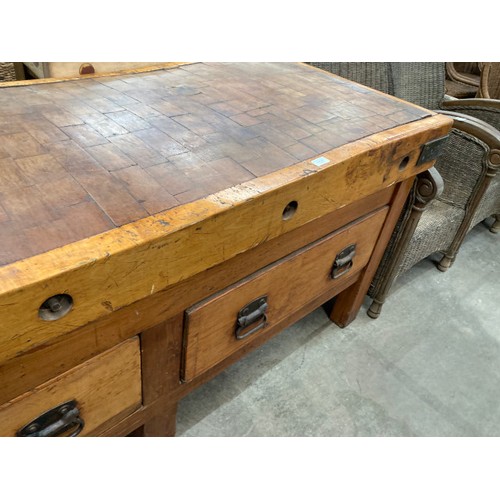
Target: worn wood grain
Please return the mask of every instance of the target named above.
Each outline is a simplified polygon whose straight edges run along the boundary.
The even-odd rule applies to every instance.
[[[115,416],[130,413],[141,405],[141,378],[139,340],[137,338],[128,340],[108,351],[46,383],[41,385],[0,407],[0,436],[14,436],[18,430],[35,418],[56,406],[69,400],[76,399],[80,413],[85,425],[81,433],[82,436],[92,434],[94,430]]]
[[[305,65],[290,63],[201,64],[197,63],[159,69],[154,72],[28,85],[22,87],[0,88],[0,150],[5,158],[15,160],[30,184],[47,183],[64,176],[70,176],[86,190],[91,204],[81,231],[88,235],[98,234],[92,223],[92,216],[98,210],[118,227],[144,216],[161,212],[305,160],[379,131],[430,116],[431,112],[382,94],[371,95],[368,89]],[[166,194],[149,205],[144,215],[138,207],[145,199],[155,198],[158,189],[147,182],[142,184],[137,174],[132,183],[124,181],[119,175],[99,177],[98,169],[92,169],[92,177],[99,178],[98,182],[86,182],[88,167],[79,163],[65,163],[54,153],[74,149],[75,145],[105,170],[112,171],[134,166],[138,170],[148,169],[147,176],[160,183]],[[55,228],[46,238],[49,250],[76,241],[74,235],[63,230],[60,221],[64,214],[52,213],[44,221]],[[28,245],[6,249],[0,265],[35,255],[40,251],[27,233]],[[16,220],[16,231],[23,233],[29,220]],[[19,189],[18,185],[3,187],[0,200],[2,206],[3,191]],[[111,192],[109,204],[102,195],[103,190]],[[214,171],[212,160],[222,160]],[[115,201],[119,203],[122,212],[118,217]],[[0,220],[0,236],[4,226]],[[180,177],[186,181],[179,186]]]
[[[367,213],[389,204],[394,190],[392,186],[317,219],[278,238],[267,241],[223,263],[196,275],[184,281],[148,296],[135,303],[112,312],[100,319],[60,337],[52,338],[40,345],[0,365],[0,404],[38,384],[56,376],[102,352],[119,342],[140,332],[150,329],[172,317],[182,313],[186,308],[219,290],[274,262],[358,218]]]
[[[143,405],[147,406],[152,405],[156,402],[164,403],[155,405],[155,411],[141,427],[143,436],[166,436],[175,434],[177,399],[168,397],[173,394],[179,383],[179,359],[180,345],[176,333],[182,331],[183,315],[180,314],[143,332],[141,336]]]
[[[370,284],[384,253],[409,192],[413,183],[412,179],[408,179],[400,184],[396,187],[387,220],[377,241],[374,249],[372,258],[369,264],[363,271],[359,280],[337,297],[335,303],[334,307],[330,315],[331,320],[341,327],[349,325],[355,318],[360,308]]]
[[[320,307],[332,298],[332,289],[328,291],[305,304],[278,323],[269,327],[264,334],[255,338],[244,345],[238,350],[229,355],[222,361],[190,381],[179,385],[176,392],[171,395],[171,399],[174,398],[180,399],[188,394],[193,390],[210,380],[237,361],[246,355],[262,345],[273,337],[277,335],[286,328],[295,323],[316,309]],[[343,284],[339,284],[339,289],[336,289],[334,293],[340,293],[345,289],[349,288],[359,278],[359,274],[354,274],[347,278]]]
[[[107,314],[111,311],[124,306],[227,260],[267,240],[275,238],[326,214],[426,169],[429,165],[416,166],[421,144],[446,132],[450,121],[437,115],[417,122],[382,132],[336,149],[324,155],[328,162],[323,167],[315,167],[309,160],[197,201],[96,236],[11,265],[0,267],[0,361]],[[38,319],[38,307],[48,296],[64,292],[74,296],[74,308],[66,317],[54,322],[44,322]],[[291,220],[282,220],[283,209],[292,200],[298,201],[299,209]],[[398,166],[405,156],[410,157],[407,166],[402,172]]]
[[[331,298],[331,289],[293,312],[279,323],[269,327],[264,334],[253,339],[246,343],[238,350],[227,356],[224,360],[201,374],[189,382],[180,384],[168,394],[161,397],[148,406],[140,408],[130,415],[125,417],[115,425],[106,429],[101,435],[106,436],[145,436],[144,423],[154,418],[158,413],[157,409],[170,404],[170,411],[165,414],[165,422],[169,423],[167,436],[175,436],[175,424],[176,416],[175,411],[178,401],[195,389],[208,381],[246,355],[259,347],[278,334],[285,328],[293,324],[323,304]],[[337,292],[341,292],[353,284],[358,278],[360,274],[354,274],[347,278],[345,282],[339,286]],[[176,337],[181,340],[182,334],[182,329]]]
[[[95,422],[88,432],[97,435],[174,435],[177,400],[185,394],[337,293],[339,306],[333,317],[347,322],[354,318],[415,175],[432,165],[418,163],[422,145],[447,133],[452,123],[447,118],[301,64],[244,64],[196,63],[147,73],[0,88],[0,161],[3,166],[0,188],[0,375],[0,410],[19,403],[18,415],[28,413],[21,403],[39,390],[54,393],[67,386],[70,374],[96,362],[127,339],[141,338],[140,364],[123,370],[139,375],[139,395],[131,406],[114,407],[115,399],[123,401],[125,396],[110,397],[110,415]],[[254,292],[272,294],[272,321],[259,335],[234,345],[234,309],[254,298]],[[56,321],[45,321],[38,317],[38,307],[48,296],[63,293],[73,296],[71,313]],[[335,254],[355,238],[359,248],[351,271],[334,282],[328,278]],[[185,383],[180,383],[183,339],[186,345]],[[188,309],[188,324],[183,338],[184,311]],[[93,377],[82,371],[81,380],[92,381]],[[292,201],[296,211],[285,209]]]
[[[255,299],[264,295],[268,297],[267,325],[253,335],[257,336],[265,333],[266,329],[282,321],[305,303],[309,303],[316,297],[322,295],[328,290],[332,290],[341,285],[350,275],[358,273],[367,263],[387,213],[386,207],[366,218],[303,249],[264,269],[208,299],[186,310],[185,337],[185,345],[183,379],[189,381],[218,363],[253,339],[249,336],[242,340],[235,339],[235,327],[237,315],[241,308]],[[333,280],[330,275],[336,255],[348,246],[356,244],[356,252],[351,269],[343,276]]]

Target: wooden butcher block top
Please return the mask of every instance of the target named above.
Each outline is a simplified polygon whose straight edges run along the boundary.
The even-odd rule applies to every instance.
[[[24,340],[12,350],[22,349],[23,342],[35,344],[54,332],[63,333],[240,253],[262,241],[297,227],[314,218],[419,172],[370,170],[370,162],[351,162],[358,155],[389,154],[395,162],[409,152],[398,148],[409,135],[421,142],[445,135],[451,120],[301,63],[192,63],[150,72],[0,88],[0,352],[3,336]],[[57,293],[71,293],[75,301],[71,321],[39,322],[37,312],[43,299]],[[302,201],[296,217],[284,224],[280,214],[292,194],[286,189],[308,176],[316,178],[310,181],[309,204]],[[274,210],[280,213],[275,226],[267,220]],[[395,144],[390,153],[382,149],[387,143]],[[244,208],[251,201],[251,211]]]
[[[0,90],[0,233],[2,237],[0,265],[22,259],[123,225],[197,199],[310,158],[364,136],[427,116],[428,112],[379,95],[370,94],[366,90],[306,66],[293,64],[194,64],[168,70],[122,77],[91,79]]]

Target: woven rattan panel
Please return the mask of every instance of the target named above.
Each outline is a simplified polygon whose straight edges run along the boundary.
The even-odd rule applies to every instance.
[[[197,199],[310,158],[339,146],[383,130],[427,116],[428,112],[302,64],[286,63],[196,63],[153,72],[15,87],[0,89],[0,265],[49,250]]]
[[[439,109],[445,93],[445,64],[441,62],[395,62],[390,64],[391,67],[394,95],[408,101],[430,109]]]
[[[469,227],[470,228],[474,227],[476,224],[490,216],[496,214],[500,214],[500,176],[497,174],[491,181],[491,183],[485,193],[482,197]]]
[[[409,251],[405,252],[404,256],[397,270],[396,276],[399,276],[412,267],[419,261],[435,252],[443,252],[447,250],[453,239],[460,224],[464,217],[464,210],[437,200],[433,200],[429,208],[424,211],[410,242],[409,247]],[[441,231],[436,231],[437,226]]]
[[[309,64],[347,79],[370,87],[389,94],[394,95],[391,67],[389,63],[379,62],[310,62]]]
[[[492,62],[488,63],[489,67],[488,74],[488,79],[487,83],[488,93],[489,98],[494,99],[500,99],[500,62]]]
[[[443,178],[444,184],[444,190],[439,199],[451,205],[464,209],[469,202],[470,198],[473,194],[479,178],[484,175],[482,163],[485,152],[486,145],[473,136],[469,134],[453,128],[448,140],[444,146],[442,155],[436,162],[436,167]]]
[[[12,81],[16,80],[16,75],[15,70],[14,63],[10,62],[0,62],[0,82],[8,81]]]

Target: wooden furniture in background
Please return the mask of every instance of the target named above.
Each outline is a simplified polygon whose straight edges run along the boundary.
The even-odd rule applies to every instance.
[[[195,64],[144,73],[0,88],[0,418],[3,434],[174,435],[178,400],[255,347],[335,296],[331,319],[342,327],[354,320],[417,174],[431,168],[437,152],[427,145],[447,135],[452,120],[300,63]]]
[[[446,70],[445,89],[446,94],[456,98],[475,98],[479,90],[480,77],[481,71],[481,63],[475,62],[447,62],[445,66]]]
[[[23,62],[24,69],[26,77],[43,79],[48,78],[69,78],[87,74],[100,74],[125,71],[135,69],[140,69],[153,66],[161,66],[167,64],[159,62]]]
[[[482,69],[478,97],[490,99],[500,100],[500,62],[486,62],[482,64]]]

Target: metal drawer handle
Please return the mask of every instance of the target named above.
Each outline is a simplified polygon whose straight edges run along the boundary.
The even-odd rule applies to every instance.
[[[54,437],[59,436],[68,431],[73,431],[67,437],[74,437],[79,435],[85,424],[80,415],[76,400],[71,400],[60,405],[44,413],[18,431],[17,434],[18,437]]]
[[[236,339],[241,340],[258,331],[267,325],[267,317],[266,313],[268,309],[267,296],[263,296],[256,299],[242,308],[238,313],[236,325],[236,332],[235,330]],[[248,331],[245,331],[247,327],[257,322],[256,326]]]
[[[352,268],[353,264],[353,259],[356,253],[356,244],[352,244],[347,247],[337,254],[334,261],[331,273],[331,278],[336,279],[342,276],[348,272]]]

